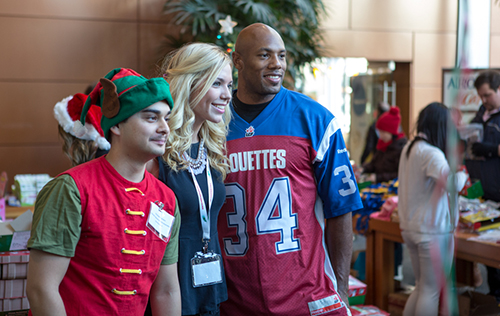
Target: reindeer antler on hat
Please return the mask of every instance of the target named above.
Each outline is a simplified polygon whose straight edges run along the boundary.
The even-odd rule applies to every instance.
[[[100,149],[105,150],[110,150],[110,143],[104,138],[104,134],[101,128],[100,123],[102,115],[100,107],[95,106],[90,106],[85,121],[85,129],[83,129],[84,133],[76,134],[74,130],[75,122],[81,125],[80,120],[84,104],[87,100],[87,96],[80,93],[78,93],[73,96],[69,96],[57,103],[54,108],[54,114],[59,124],[64,130],[66,132],[80,139],[95,141]]]
[[[109,139],[109,131],[111,127],[121,122],[140,111],[159,101],[165,101],[173,109],[173,100],[169,89],[169,85],[165,79],[161,78],[156,78],[148,79],[131,69],[123,68],[116,68],[108,73],[104,78],[101,78],[99,82],[90,94],[84,106],[81,116],[79,128],[75,125],[75,133],[79,134],[84,130],[83,126],[88,111],[91,105],[95,105],[101,107],[103,116],[101,120],[101,127],[106,138]]]

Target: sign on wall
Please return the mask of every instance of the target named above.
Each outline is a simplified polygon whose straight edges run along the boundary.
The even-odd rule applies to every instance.
[[[488,69],[458,69],[443,69],[442,84],[442,103],[449,107],[457,107],[462,113],[463,117],[462,122],[467,124],[473,118],[475,113],[479,108],[481,104],[481,101],[474,86],[474,81],[481,72]],[[500,71],[499,69],[492,69],[495,70]]]
[[[481,101],[474,86],[474,81],[481,72],[488,69],[443,69],[442,84],[442,103],[449,107],[454,107],[458,109],[462,112],[462,123],[468,124],[481,105]]]
[[[468,69],[464,70],[450,69],[443,69],[443,94],[442,103],[449,107],[457,107],[461,110],[470,111],[477,111],[481,103],[481,101],[477,94],[476,90],[474,86],[474,82],[480,72],[485,69]]]

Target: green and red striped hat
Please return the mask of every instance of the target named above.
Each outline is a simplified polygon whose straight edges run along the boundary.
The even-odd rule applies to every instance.
[[[140,111],[159,101],[164,101],[173,109],[173,100],[169,89],[169,85],[164,78],[157,78],[147,79],[132,69],[122,68],[116,68],[108,73],[103,79],[102,77],[89,96],[83,107],[79,126],[75,126],[75,134],[81,134],[85,132],[85,119],[91,105],[95,105],[100,106],[103,114],[100,124],[106,138],[108,139],[110,128],[125,120]]]

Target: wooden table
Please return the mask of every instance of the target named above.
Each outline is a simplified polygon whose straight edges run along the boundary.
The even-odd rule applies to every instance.
[[[394,273],[394,242],[398,242],[403,243],[399,227],[399,223],[382,221],[370,218],[366,244],[366,274],[367,292],[365,301],[367,305],[375,305],[385,310],[388,310],[388,294],[395,291],[395,284],[393,279]],[[500,268],[500,245],[498,244],[473,241],[466,240],[470,237],[475,236],[475,234],[469,233],[458,232],[455,234],[456,262],[457,280],[470,285],[472,281],[472,262],[478,262],[493,267]]]
[[[34,207],[35,206],[24,206],[18,207],[6,206],[6,219],[14,219],[18,217],[18,216],[22,214],[27,210],[31,210],[33,213]]]

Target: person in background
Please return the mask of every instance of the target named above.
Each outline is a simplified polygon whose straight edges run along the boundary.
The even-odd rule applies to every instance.
[[[58,128],[59,134],[63,141],[63,151],[67,157],[71,160],[73,167],[85,162],[93,160],[98,150],[110,150],[110,145],[104,136],[100,123],[102,117],[101,108],[95,105],[91,105],[87,113],[85,123],[86,130],[82,136],[77,137],[73,129],[74,123],[80,119],[83,107],[87,99],[87,95],[78,93],[73,96],[69,96],[56,103],[54,110],[54,115],[58,122]]]
[[[385,182],[396,178],[398,174],[399,161],[402,150],[407,141],[407,139],[402,131],[400,126],[401,118],[399,108],[394,106],[390,108],[390,110],[380,116],[376,123],[376,128],[379,134],[379,139],[376,146],[376,151],[371,161],[363,165],[362,173],[370,174],[366,179],[375,183]]]
[[[379,139],[378,132],[376,128],[376,124],[381,115],[388,111],[390,109],[390,105],[383,101],[377,102],[377,106],[373,113],[374,122],[370,126],[366,136],[365,148],[364,149],[361,158],[361,165],[370,161],[376,150],[376,146]]]
[[[483,138],[482,142],[477,142],[472,145],[472,152],[478,159],[464,161],[471,178],[480,180],[484,192],[483,199],[500,202],[500,169],[500,72],[491,70],[481,73],[476,79],[474,83],[478,96],[481,98],[482,104],[471,123],[478,123],[483,125]],[[500,303],[500,269],[487,266],[487,278],[490,292],[489,294],[495,296]]]
[[[480,179],[484,192],[484,199],[500,202],[500,183],[498,179],[500,176],[500,159],[499,155],[500,149],[500,73],[496,71],[487,71],[480,74],[476,79],[474,84],[482,103],[471,123],[478,123],[483,125],[483,138],[482,142],[477,142],[472,145],[472,151],[474,156],[483,158],[480,160],[471,160],[466,161],[466,165],[472,179]]]
[[[375,124],[379,137],[377,143],[375,152],[371,160],[363,165],[362,169],[362,173],[367,175],[366,180],[375,183],[379,183],[389,181],[397,178],[400,158],[404,146],[408,141],[401,129],[401,118],[399,108],[394,106],[380,116]],[[395,268],[394,275],[402,278],[400,271],[400,267],[403,261],[403,251],[401,243],[394,242],[394,258]]]
[[[450,113],[445,105],[436,102],[428,105],[420,112],[417,124],[417,136],[404,147],[401,157],[398,176],[399,181],[398,200],[398,209],[400,225],[403,239],[408,248],[416,281],[416,285],[408,300],[404,309],[404,316],[416,315],[429,316],[438,315],[439,300],[441,295],[447,292],[451,296],[451,270],[454,252],[454,231],[457,226],[459,216],[457,207],[450,209],[449,198],[453,199],[457,202],[458,194],[449,197],[446,186],[448,181],[455,181],[457,192],[462,189],[467,179],[466,173],[462,172],[456,173],[455,177],[450,177],[450,167],[446,156],[447,126]],[[441,304],[443,315],[452,315],[450,308],[443,300]]]
[[[107,74],[90,94],[83,108],[79,124],[75,125],[75,135],[80,138],[86,131],[85,124],[90,105],[94,104],[102,108],[101,129],[112,145],[107,155],[79,165],[64,172],[48,183],[38,195],[35,206],[31,236],[28,242],[30,253],[29,269],[27,281],[27,293],[33,316],[59,315],[143,315],[150,295],[154,315],[180,315],[180,293],[177,276],[178,238],[180,218],[173,192],[145,169],[148,161],[164,153],[169,130],[167,123],[173,103],[167,82],[161,78],[147,79],[130,69],[117,68]]]
[[[347,295],[352,247],[352,212],[363,207],[338,121],[328,110],[305,95],[285,89],[282,84],[286,69],[286,49],[279,33],[268,25],[257,23],[244,28],[238,35],[232,61],[238,72],[238,88],[233,94],[232,108],[233,118],[230,123],[227,145],[230,170],[226,179],[226,201],[221,210],[218,227],[228,287],[228,301],[221,304],[221,315],[268,315],[283,316],[306,315],[349,315]]]
[[[153,169],[161,181],[168,185],[176,194],[182,219],[179,237],[179,259],[178,268],[182,301],[182,315],[219,315],[219,304],[227,299],[227,291],[217,230],[217,221],[219,212],[225,200],[226,194],[223,182],[228,170],[228,164],[225,156],[227,127],[231,116],[229,106],[232,90],[232,63],[230,57],[219,47],[213,44],[193,43],[184,46],[168,55],[160,67],[161,75],[169,82],[175,106],[170,118],[169,125],[171,131],[163,157],[155,160]],[[210,263],[217,265],[215,271],[210,272],[211,284],[193,284],[193,258],[211,258]]]

